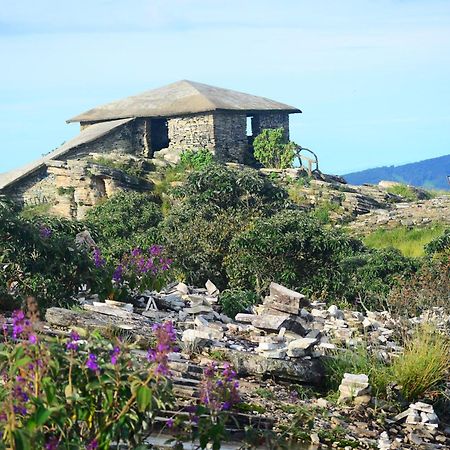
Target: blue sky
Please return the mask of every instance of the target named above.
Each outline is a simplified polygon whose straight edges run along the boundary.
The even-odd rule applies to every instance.
[[[406,163],[450,153],[450,0],[331,0],[327,1],[275,0],[79,0],[75,2],[56,0],[19,0],[15,2],[4,2],[0,11],[0,172],[22,165],[50,151],[78,133],[77,124],[66,125],[65,120],[94,106],[181,79],[188,79],[268,97],[297,106],[304,112],[291,118],[291,138],[301,145],[313,149],[319,156],[322,170],[331,173],[343,173],[375,166]]]

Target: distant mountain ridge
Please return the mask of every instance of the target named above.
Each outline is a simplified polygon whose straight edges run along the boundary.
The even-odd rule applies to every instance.
[[[362,184],[366,183],[375,184],[382,180],[396,181],[416,186],[428,188],[441,189],[450,190],[450,186],[446,177],[450,175],[450,154],[413,163],[396,166],[385,166],[346,174],[342,176],[351,184]]]

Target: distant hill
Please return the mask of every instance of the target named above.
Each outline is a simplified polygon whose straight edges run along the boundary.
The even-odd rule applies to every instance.
[[[343,175],[344,178],[351,184],[361,184],[366,183],[375,184],[382,180],[396,181],[408,184],[427,188],[442,189],[450,190],[450,185],[448,184],[447,177],[450,173],[450,155],[444,156],[398,166],[388,166],[364,170]]]

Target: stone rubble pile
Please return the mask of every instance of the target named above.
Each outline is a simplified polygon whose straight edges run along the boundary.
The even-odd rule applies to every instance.
[[[339,387],[340,396],[338,402],[345,402],[351,400],[356,404],[360,404],[369,403],[371,399],[370,393],[371,389],[369,385],[369,380],[367,375],[363,374],[353,374],[345,373],[342,381]]]

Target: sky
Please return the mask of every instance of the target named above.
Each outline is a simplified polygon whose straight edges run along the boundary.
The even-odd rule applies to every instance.
[[[0,172],[7,171],[38,158],[78,134],[78,124],[65,124],[66,119],[95,106],[183,79],[187,79],[267,97],[299,107],[304,113],[291,116],[291,140],[318,153],[321,168],[324,172],[340,174],[383,165],[395,165],[450,154],[450,0],[153,0],[38,0],[3,1],[0,10]]]

